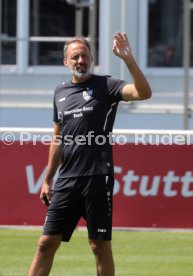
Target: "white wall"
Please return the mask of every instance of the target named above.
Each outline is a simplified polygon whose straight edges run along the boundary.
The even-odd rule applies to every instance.
[[[99,49],[100,55],[100,67],[95,71],[104,74],[109,74],[129,81],[130,79],[127,69],[123,62],[116,57],[112,52],[113,34],[117,31],[125,31],[128,35],[135,58],[150,82],[151,85],[154,92],[169,93],[178,92],[183,93],[183,69],[152,69],[146,68],[144,60],[146,55],[146,34],[147,30],[146,26],[147,20],[147,14],[145,10],[147,7],[147,0],[101,0],[100,5]],[[44,82],[43,86],[46,90],[46,84],[48,89],[52,89],[59,81],[69,78],[70,75],[62,66],[59,71],[54,68],[45,67],[43,70],[40,65],[40,69],[36,68],[30,68],[23,74],[17,71],[14,67],[6,73],[2,73],[3,70],[0,71],[0,89],[15,89],[24,87],[25,88],[31,85],[34,88],[40,89],[42,85],[42,81]],[[193,70],[191,70],[190,89],[193,87]],[[25,0],[21,0],[17,3],[23,2],[24,4]]]
[[[131,0],[108,0],[104,1],[101,1],[100,10],[100,49],[99,47],[100,55],[100,73],[104,74],[108,74],[128,80],[130,79],[130,77],[125,66],[122,61],[117,58],[112,52],[113,35],[114,35],[116,31],[126,32],[129,38],[130,43],[133,51],[134,56],[138,59],[138,0],[135,1]]]

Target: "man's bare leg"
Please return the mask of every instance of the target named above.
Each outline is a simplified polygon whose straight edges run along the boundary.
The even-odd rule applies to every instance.
[[[40,237],[35,255],[28,273],[28,276],[48,276],[51,270],[56,250],[59,248],[62,239],[62,235],[56,235],[48,236],[44,235]]]
[[[113,257],[112,252],[111,241],[103,241],[93,240],[89,240],[89,243],[94,254],[96,262],[97,272],[97,276],[113,276],[115,275],[115,271]]]

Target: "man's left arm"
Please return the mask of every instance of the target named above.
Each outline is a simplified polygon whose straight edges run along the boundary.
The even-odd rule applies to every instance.
[[[132,54],[129,42],[126,34],[124,33],[122,34],[118,32],[114,35],[113,49],[112,49],[115,55],[119,57],[124,61],[127,66],[130,73],[133,79],[133,84],[128,84],[123,87],[122,92],[122,100],[127,101],[142,100],[150,98],[152,93],[148,82],[146,78],[143,73],[138,66]]]

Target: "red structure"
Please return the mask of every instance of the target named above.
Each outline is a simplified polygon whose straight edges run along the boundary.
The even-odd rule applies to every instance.
[[[148,227],[171,228],[193,228],[193,221],[192,217],[193,211],[193,145],[136,145],[129,143],[125,145],[114,145],[115,182],[114,193],[114,213],[113,226],[118,227]],[[39,193],[44,176],[47,163],[49,146],[44,145],[40,143],[33,144],[32,142],[28,142],[21,145],[17,141],[12,145],[5,145],[0,141],[0,157],[1,185],[0,200],[1,204],[0,217],[0,225],[43,225],[46,209],[41,203],[39,199]],[[84,225],[82,220],[79,225]]]

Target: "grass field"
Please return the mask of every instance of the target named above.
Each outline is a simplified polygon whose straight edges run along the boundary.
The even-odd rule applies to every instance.
[[[193,233],[189,232],[155,232],[113,231],[113,245],[114,257],[116,265],[116,276],[193,276]],[[40,230],[28,230],[0,229],[0,276],[27,276],[28,269],[35,251],[37,241],[41,233]],[[54,265],[52,271],[51,276],[96,276],[94,259],[87,241],[87,235],[86,231],[75,231],[72,239],[70,243],[63,243],[55,256]]]

